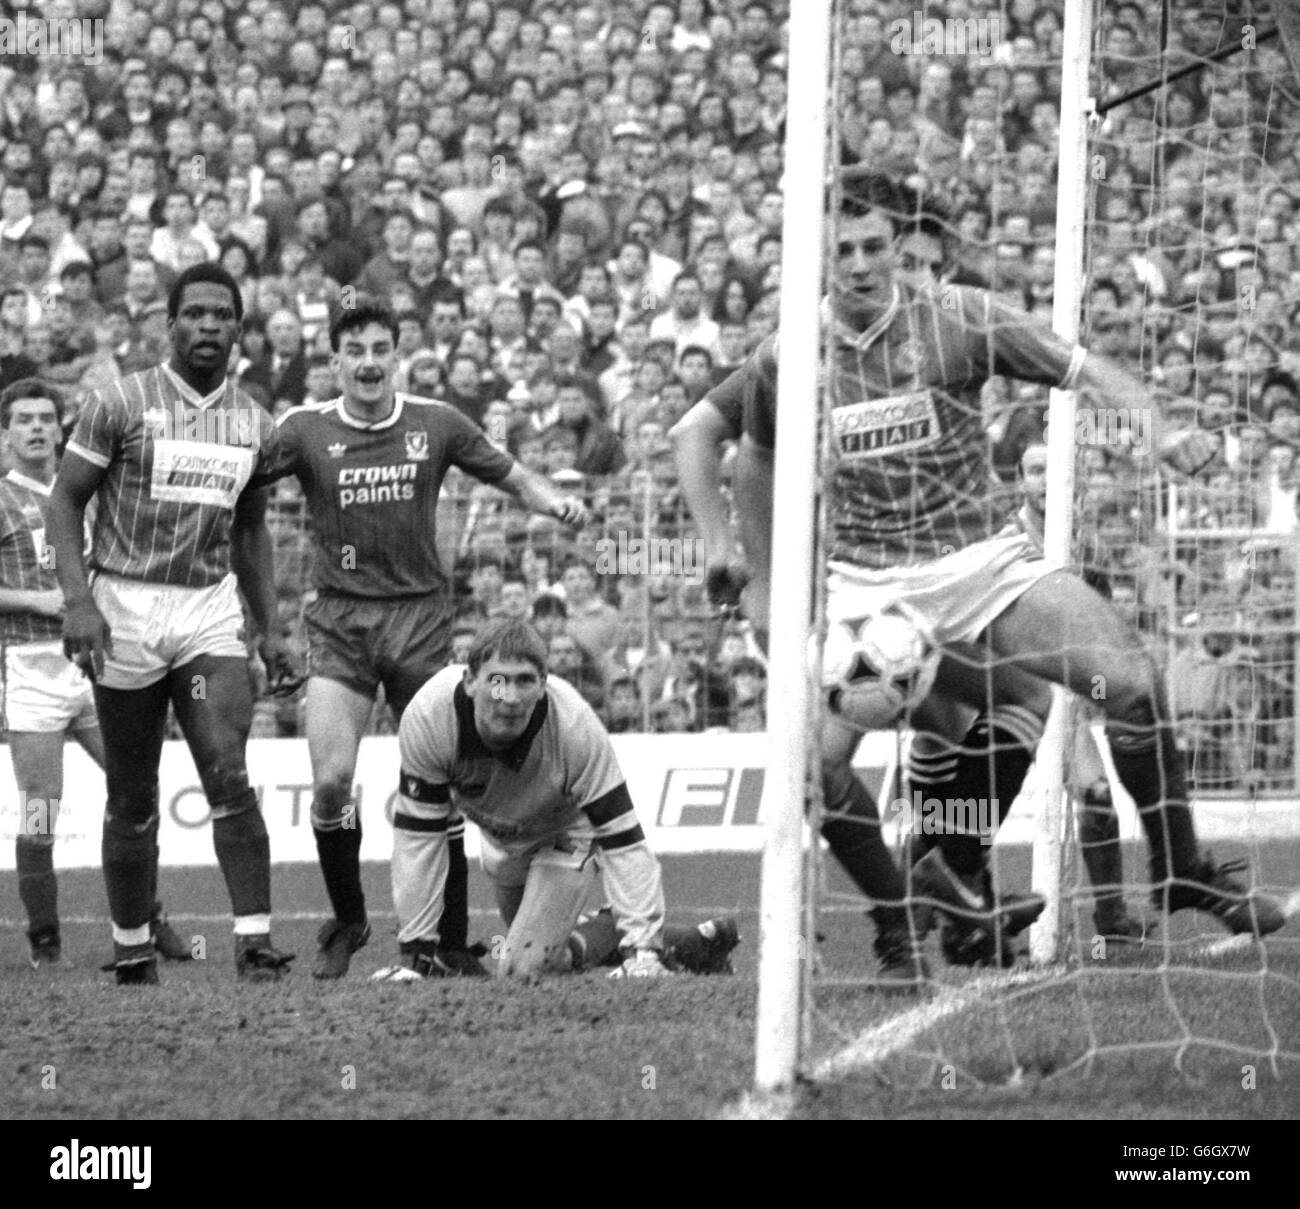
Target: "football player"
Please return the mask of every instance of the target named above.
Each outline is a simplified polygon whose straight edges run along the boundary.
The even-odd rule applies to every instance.
[[[481,632],[470,649],[467,667],[446,667],[417,693],[402,717],[399,740],[402,770],[394,813],[393,890],[404,962],[374,977],[399,980],[421,978],[437,954],[448,862],[447,834],[453,820],[464,814],[481,829],[483,864],[508,931],[498,953],[497,977],[530,976],[619,961],[615,972],[626,977],[655,977],[675,967],[701,973],[730,971],[729,955],[739,939],[733,920],[708,921],[694,928],[665,928],[660,866],[645,839],[607,732],[590,706],[567,681],[547,674],[546,645],[526,622],[504,620]],[[583,908],[601,886],[611,909],[583,919]]]
[[[1083,387],[1117,405],[1152,412],[1146,390],[1117,365],[1066,342],[986,291],[966,286],[906,287],[895,280],[895,238],[913,207],[895,182],[872,172],[845,179],[838,222],[830,319],[833,361],[829,375],[837,456],[834,472],[827,615],[832,622],[861,620],[900,600],[916,611],[940,646],[956,644],[1084,694],[1104,677],[1107,727],[1117,772],[1136,803],[1149,843],[1154,902],[1166,911],[1197,907],[1215,915],[1231,930],[1261,936],[1282,927],[1284,915],[1270,896],[1246,890],[1200,850],[1187,800],[1182,756],[1174,743],[1159,677],[1137,634],[1084,581],[1042,558],[1026,535],[1001,533],[1007,511],[989,476],[979,390],[992,373],[1066,388]],[[675,433],[684,488],[704,535],[715,590],[734,577],[725,509],[717,495],[716,443],[720,435],[743,428],[737,488],[750,556],[763,568],[770,545],[772,459],[775,431],[777,360],[775,334],[700,405],[714,408],[682,421]],[[926,978],[902,875],[889,858],[876,824],[856,827],[876,906],[877,948],[883,966],[902,983]],[[850,766],[861,729],[832,714],[821,735],[822,773],[829,825],[877,818],[876,806]],[[1158,455],[1183,471],[1195,471],[1213,455],[1201,433],[1165,438]],[[972,871],[948,870],[936,859],[930,867],[954,904],[962,902]],[[751,596],[762,617],[762,591]]]
[[[55,830],[63,792],[63,744],[69,733],[102,769],[105,759],[90,684],[64,656],[61,641],[63,599],[44,541],[44,509],[56,471],[64,413],[61,394],[36,379],[22,379],[0,393],[0,422],[12,467],[0,482],[0,716],[10,750],[19,796],[19,826],[15,845],[20,897],[27,912],[31,963],[34,969],[60,961],[61,943],[53,853]],[[167,921],[154,893],[150,927],[155,950],[167,958],[187,961],[192,953]]]
[[[176,711],[212,813],[214,846],[233,906],[238,978],[271,981],[285,973],[293,957],[271,946],[270,844],[255,792],[248,780],[245,751],[253,711],[241,590],[267,667],[278,675],[288,661],[276,629],[271,539],[265,523],[266,491],[248,486],[254,473],[268,464],[277,435],[268,413],[227,379],[227,364],[244,313],[240,289],[226,270],[204,262],[180,273],[168,297],[169,360],[89,394],[66,450],[48,505],[48,538],[65,603],[64,652],[91,678],[104,742],[108,799],[104,825],[103,864],[112,921],[115,977],[119,984],[157,983],[156,955],[150,931],[157,871],[158,771],[169,705]],[[97,504],[89,557],[81,549],[85,511],[92,498]]]
[[[450,405],[394,390],[398,325],[388,305],[363,297],[353,307],[338,309],[330,326],[333,369],[342,391],[340,397],[290,410],[278,422],[278,456],[268,478],[297,475],[313,518],[315,596],[305,611],[309,642],[306,727],[313,777],[312,827],[333,917],[320,931],[313,976],[326,980],[345,976],[352,956],[370,937],[360,872],[361,821],[353,797],[353,778],[359,746],[380,685],[395,722],[423,683],[449,663],[454,615],[451,587],[438,550],[439,497],[445,475],[452,466],[576,528],[586,521],[586,506],[491,445],[484,432]],[[467,876],[461,820],[453,820],[449,833],[446,909],[436,967],[447,974],[482,972],[467,948]]]

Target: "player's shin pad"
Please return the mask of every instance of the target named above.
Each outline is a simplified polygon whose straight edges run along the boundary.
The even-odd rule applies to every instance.
[[[436,939],[443,909],[449,857],[446,835],[447,819],[422,819],[400,813],[394,816],[394,843],[391,871],[394,904],[399,923],[398,942]]]
[[[362,836],[359,813],[354,811],[342,824],[331,829],[313,828],[318,857],[335,918],[343,924],[362,923],[366,918],[365,898],[361,883],[359,856]]]
[[[1000,707],[977,718],[962,740],[951,783],[947,787],[944,830],[939,843],[949,867],[963,876],[974,876],[984,867],[987,850],[1003,817],[1017,797],[1032,764],[1043,727],[1042,721],[1030,711],[1015,707]]]
[[[236,917],[269,916],[271,910],[269,837],[253,791],[248,789],[232,802],[212,805],[214,847]]]
[[[119,805],[111,801],[105,815],[102,843],[102,860],[111,918],[117,927],[125,929],[147,928],[154,904],[153,884],[155,875],[158,820],[155,798],[154,813],[141,824],[135,825],[118,813]]]
[[[1106,728],[1116,774],[1133,798],[1148,841],[1153,881],[1161,881],[1170,874],[1182,874],[1195,868],[1199,855],[1193,820],[1187,797],[1184,758],[1176,746],[1171,727],[1156,722],[1150,702],[1143,702],[1127,716],[1109,719]]]
[[[58,926],[57,881],[53,863],[53,837],[38,837],[18,836],[16,842],[16,864],[20,897],[27,914],[30,931],[36,931]]]
[[[906,896],[905,882],[885,844],[875,802],[849,766],[842,771],[837,769],[835,775],[823,774],[825,808],[821,831],[832,852],[863,894],[877,902],[900,904]]]

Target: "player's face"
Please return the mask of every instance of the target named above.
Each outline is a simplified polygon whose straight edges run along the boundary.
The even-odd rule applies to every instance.
[[[486,746],[497,749],[509,747],[522,735],[545,689],[545,677],[532,663],[525,660],[504,660],[492,657],[482,664],[476,675],[466,672],[465,689],[473,704],[475,727]]]
[[[9,422],[5,433],[10,450],[17,462],[30,464],[52,458],[58,448],[60,433],[55,403],[47,397],[17,400],[11,407]]]
[[[168,321],[169,331],[175,360],[190,372],[205,375],[223,372],[229,360],[230,350],[241,329],[235,310],[235,301],[229,287],[213,282],[197,282],[187,285],[179,302],[176,318]]]
[[[886,309],[891,297],[895,264],[893,229],[888,217],[878,210],[862,216],[841,218],[837,235],[835,301],[840,317],[850,323],[866,326]]]
[[[397,351],[392,335],[387,328],[376,322],[361,328],[346,331],[341,335],[338,352],[332,355],[332,367],[346,401],[367,408],[378,406],[391,397],[393,376],[396,367]]]
[[[1032,447],[1024,453],[1021,461],[1022,489],[1026,503],[1032,511],[1040,513],[1045,509],[1047,474],[1047,450],[1041,447]]]

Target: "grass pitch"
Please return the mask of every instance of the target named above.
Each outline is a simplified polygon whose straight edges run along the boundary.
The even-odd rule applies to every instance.
[[[677,978],[654,984],[610,982],[600,972],[524,985],[477,981],[374,985],[366,977],[396,956],[386,865],[364,867],[376,934],[341,984],[316,984],[308,973],[326,900],[314,867],[278,866],[275,871],[276,944],[299,954],[295,974],[281,985],[237,985],[224,888],[216,869],[163,869],[161,893],[180,932],[205,937],[206,961],[161,967],[161,988],[119,989],[97,968],[109,951],[102,882],[97,870],[60,874],[65,958],[60,969],[30,970],[13,873],[0,876],[0,1111],[0,1117],[72,1120],[202,1118],[705,1118],[729,1111],[750,1084],[753,1060],[758,874],[755,858],[716,856],[665,859],[669,912],[675,922],[736,913],[744,937],[733,978]],[[1225,933],[1206,917],[1179,914],[1145,950],[1083,955],[1058,971],[953,971],[932,951],[942,987],[926,999],[884,997],[859,985],[872,972],[870,924],[845,900],[822,917],[812,1068],[817,1075],[782,1110],[794,1117],[1248,1119],[1300,1117],[1300,919],[1261,946],[1206,953]],[[1256,852],[1261,881],[1276,887],[1300,886],[1300,844],[1273,843]],[[501,929],[481,874],[471,868],[471,935],[488,940]],[[1004,885],[1024,881],[1022,853],[1006,857]]]

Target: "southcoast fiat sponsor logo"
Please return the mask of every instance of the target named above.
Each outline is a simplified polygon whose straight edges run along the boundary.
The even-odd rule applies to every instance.
[[[233,510],[237,498],[251,475],[254,455],[251,450],[231,446],[159,439],[154,442],[151,481],[151,496],[154,500],[207,505]]]

